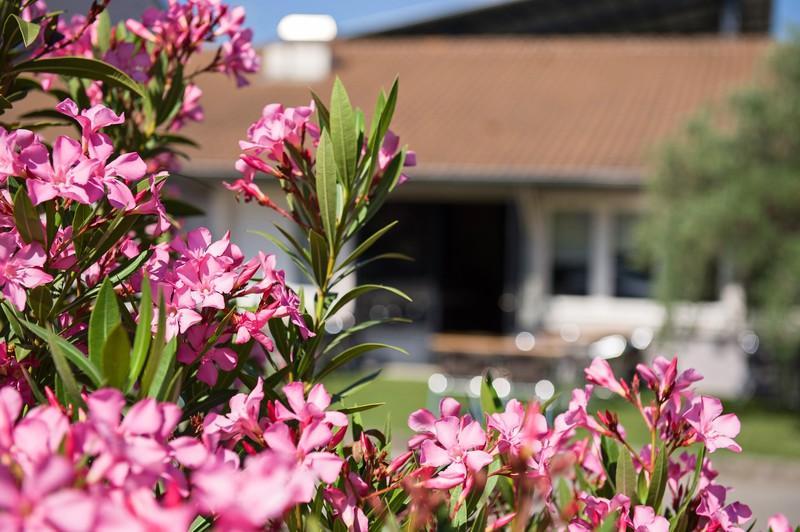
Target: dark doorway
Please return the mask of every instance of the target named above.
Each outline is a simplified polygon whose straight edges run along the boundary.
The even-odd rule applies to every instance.
[[[431,331],[476,332],[502,333],[513,318],[513,309],[501,309],[502,295],[514,286],[516,271],[516,246],[509,247],[508,242],[515,242],[516,223],[513,209],[505,203],[407,203],[389,203],[371,222],[361,239],[394,220],[400,222],[373,247],[373,254],[397,252],[411,256],[415,262],[381,261],[367,265],[360,273],[359,282],[387,283],[406,291],[415,299],[414,303],[393,308],[405,317],[425,322]],[[358,310],[366,320],[382,313],[380,296],[363,298]]]

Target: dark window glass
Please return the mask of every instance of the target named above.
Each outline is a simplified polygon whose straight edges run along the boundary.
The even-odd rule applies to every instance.
[[[426,322],[432,330],[466,332],[502,332],[507,320],[513,320],[513,312],[503,312],[499,305],[507,286],[513,286],[513,281],[516,246],[507,246],[513,226],[513,213],[508,205],[500,203],[398,203],[386,204],[362,233],[362,239],[394,220],[400,222],[381,238],[362,259],[388,252],[399,252],[414,258],[413,262],[392,260],[376,261],[365,266],[358,274],[359,283],[389,284],[407,292],[414,299],[412,303],[398,301],[397,297],[382,291],[375,291],[358,299],[358,308],[365,320],[381,317],[381,309],[399,307],[399,311],[385,311],[388,316],[404,316],[418,323]]]
[[[614,242],[615,250],[614,254],[615,264],[615,283],[614,294],[618,297],[631,297],[642,298],[651,296],[651,277],[650,270],[636,253],[635,242],[635,228],[639,216],[632,214],[622,214],[615,217]]]
[[[585,212],[555,213],[553,220],[553,246],[552,293],[559,295],[587,295],[589,282],[590,244],[590,214]]]

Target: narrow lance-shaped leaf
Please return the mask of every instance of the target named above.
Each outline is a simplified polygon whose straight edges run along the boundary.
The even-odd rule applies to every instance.
[[[177,336],[169,341],[164,347],[161,354],[157,368],[148,390],[147,396],[161,400],[165,400],[167,391],[166,385],[171,375],[175,359],[177,348]]]
[[[70,403],[74,405],[83,406],[83,402],[80,393],[80,389],[60,343],[55,340],[58,336],[48,330],[47,340],[54,365]]]
[[[309,234],[311,257],[311,263],[315,280],[320,286],[324,283],[327,276],[328,255],[329,249],[326,245],[325,239],[314,230],[310,230]]]
[[[653,472],[651,476],[649,488],[647,494],[646,505],[653,508],[658,512],[664,495],[668,478],[668,459],[664,442],[662,439],[657,446],[657,455],[655,459]]]
[[[97,21],[95,25],[96,30],[96,45],[103,54],[107,51],[110,45],[111,35],[111,23],[109,14],[107,10],[103,10],[97,17]]]
[[[399,222],[393,221],[371,235],[360,244],[342,261],[340,268],[345,266],[353,262],[364,253],[382,236],[391,229]]]
[[[493,386],[493,379],[490,372],[487,371],[486,376],[482,379],[480,397],[481,406],[484,413],[488,415],[500,412],[503,408],[502,402]]]
[[[27,243],[37,242],[44,245],[45,239],[40,218],[27,193],[25,187],[21,186],[17,191],[14,197],[14,221],[18,232],[23,241]]]
[[[318,118],[320,128],[326,130],[330,129],[330,115],[329,111],[323,102],[316,93],[312,91],[311,93],[313,101],[314,101]]]
[[[632,500],[635,500],[637,488],[637,479],[635,469],[630,452],[620,444],[618,446],[618,458],[616,470],[615,486],[617,494],[624,494]]]
[[[331,98],[330,121],[330,131],[336,164],[340,177],[345,184],[351,183],[354,177],[356,162],[356,143],[357,139],[355,117],[349,98],[341,81],[337,76],[333,86]]]
[[[40,26],[35,23],[27,21],[15,14],[11,14],[10,18],[8,18],[6,24],[10,23],[15,24],[21,35],[23,43],[26,48],[30,46],[36,39],[40,31]]]
[[[99,291],[90,317],[88,334],[89,356],[90,360],[105,374],[103,367],[103,348],[110,333],[121,321],[116,294],[109,278],[104,278]]]
[[[351,407],[347,407],[339,409],[339,412],[346,414],[351,414],[365,411],[380,407],[385,405],[385,402],[378,402],[374,403],[367,403],[362,405],[358,405]]]
[[[370,351],[381,349],[389,349],[408,354],[404,349],[394,346],[378,343],[366,343],[354,346],[335,356],[316,376],[314,380],[318,381],[328,375],[336,369],[349,362]]]
[[[366,293],[377,290],[382,290],[390,292],[410,302],[411,298],[403,292],[393,287],[383,285],[367,284],[355,287],[341,296],[331,307],[326,314],[325,319],[336,314],[340,310],[349,302]]]
[[[49,73],[66,76],[95,80],[127,89],[145,99],[146,95],[144,88],[122,71],[111,65],[99,60],[81,57],[64,56],[62,57],[38,59],[21,63],[14,67],[12,74],[19,74],[24,72],[37,73]]]
[[[25,320],[19,320],[24,326],[39,337],[50,343],[58,345],[66,358],[83,373],[89,377],[95,387],[100,387],[103,383],[103,378],[98,368],[79,350],[64,338],[62,338],[53,332],[40,326]]]
[[[316,191],[319,204],[320,214],[328,243],[332,250],[336,238],[337,216],[336,208],[337,202],[337,169],[335,161],[333,145],[330,136],[327,131],[323,129],[317,153],[316,172]]]
[[[131,351],[130,343],[127,332],[123,326],[119,324],[111,330],[104,344],[102,353],[103,357],[102,371],[108,385],[123,391],[127,380],[131,358],[130,349]]]
[[[139,305],[139,312],[137,328],[135,333],[128,378],[128,391],[130,391],[135,384],[144,365],[146,359],[152,336],[151,330],[152,314],[153,310],[151,290],[149,276],[145,273],[142,280],[141,297]]]
[[[149,355],[142,375],[139,393],[140,397],[144,397],[147,393],[157,370],[165,344],[166,324],[166,307],[163,293],[159,289],[158,319],[155,339],[151,343]]]

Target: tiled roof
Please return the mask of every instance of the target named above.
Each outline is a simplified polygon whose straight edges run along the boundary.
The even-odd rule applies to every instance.
[[[706,103],[719,102],[734,89],[750,82],[771,43],[765,39],[683,38],[591,38],[421,38],[342,41],[334,44],[335,73],[343,79],[356,105],[370,111],[379,87],[388,87],[396,75],[400,75],[400,99],[393,128],[418,154],[419,167],[413,173],[421,178],[591,181],[628,183],[638,181],[653,149],[691,113]],[[238,154],[237,142],[266,103],[307,104],[309,86],[254,79],[252,86],[236,91],[221,75],[202,78],[206,121],[184,131],[203,145],[188,171],[201,173],[202,169],[228,167]],[[332,80],[311,87],[326,98]]]

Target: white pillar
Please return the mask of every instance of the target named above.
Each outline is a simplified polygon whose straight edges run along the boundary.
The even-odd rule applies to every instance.
[[[549,284],[551,255],[548,217],[544,208],[540,192],[531,189],[519,190],[516,200],[521,222],[521,265],[520,284],[517,296],[517,328],[532,330],[541,319],[549,292]]]
[[[613,296],[613,291],[614,260],[613,223],[612,211],[607,206],[601,206],[592,213],[590,252],[590,270],[589,295],[594,296]]]

